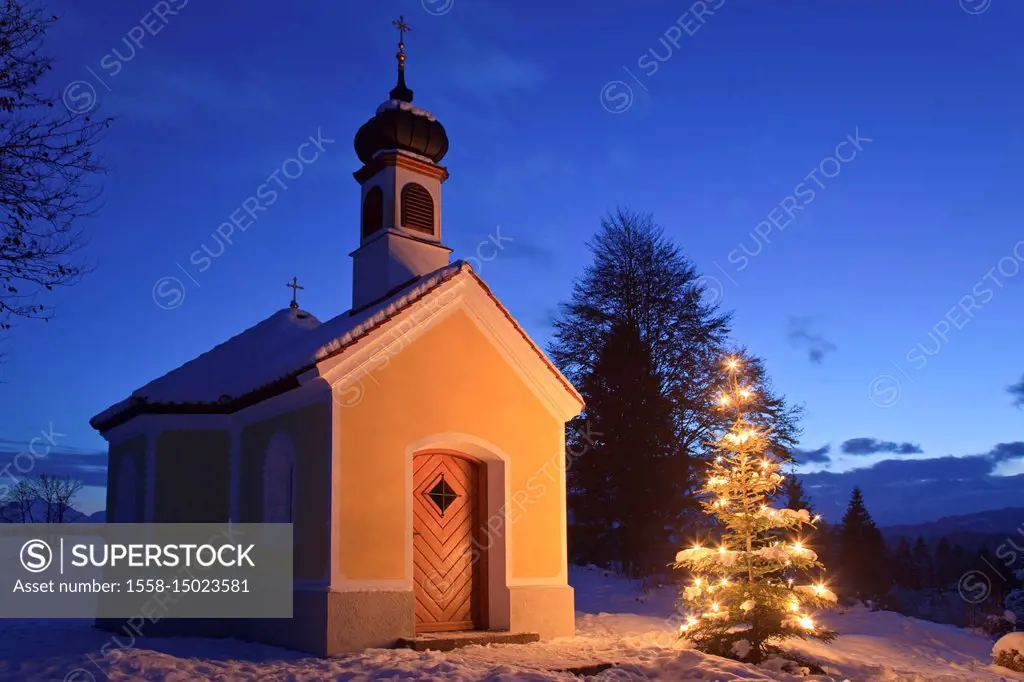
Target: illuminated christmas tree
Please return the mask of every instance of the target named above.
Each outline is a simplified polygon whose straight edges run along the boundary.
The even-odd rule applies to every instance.
[[[686,614],[680,633],[702,651],[758,663],[765,658],[769,645],[790,638],[817,638],[828,642],[836,635],[814,621],[813,609],[829,608],[837,598],[822,581],[794,585],[795,576],[819,575],[823,569],[815,553],[801,542],[800,531],[814,526],[820,517],[811,517],[806,509],[773,508],[771,502],[786,478],[780,473],[781,461],[766,449],[766,435],[745,417],[744,407],[753,397],[753,392],[741,384],[739,360],[731,359],[725,361],[729,376],[728,387],[718,398],[718,407],[735,412],[733,424],[714,444],[718,454],[709,465],[709,477],[702,487],[704,511],[716,518],[722,535],[718,543],[698,542],[676,554],[676,567],[688,569],[691,578],[683,590],[682,600]]]

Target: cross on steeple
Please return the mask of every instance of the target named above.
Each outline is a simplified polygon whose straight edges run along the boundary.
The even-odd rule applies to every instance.
[[[297,283],[297,277],[293,277],[293,282],[286,284],[286,287],[293,289],[292,300],[290,304],[290,308],[294,309],[298,309],[297,298],[297,291],[305,288]]]
[[[399,49],[404,50],[404,36],[405,32],[411,32],[411,28],[404,22],[404,15],[401,15],[397,20],[393,20],[392,24],[399,30],[400,36]]]
[[[392,21],[393,26],[399,30],[400,38],[396,58],[398,62],[398,81],[395,87],[390,93],[391,98],[407,102],[412,102],[413,95],[413,91],[406,86],[404,73],[406,56],[405,52],[404,35],[412,30],[404,21],[404,14],[396,20]]]

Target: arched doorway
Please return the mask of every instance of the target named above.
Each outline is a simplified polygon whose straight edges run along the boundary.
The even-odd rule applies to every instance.
[[[486,507],[486,469],[481,463],[462,454],[447,452],[427,452],[413,457],[413,568],[416,632],[425,632],[482,629],[486,624],[487,544],[484,538],[484,511]]]

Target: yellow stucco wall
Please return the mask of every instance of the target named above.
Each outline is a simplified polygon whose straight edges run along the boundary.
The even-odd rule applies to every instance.
[[[401,580],[406,574],[408,472],[406,468],[407,446],[436,434],[450,432],[468,434],[493,444],[511,458],[505,473],[509,480],[506,529],[511,560],[509,580],[553,579],[563,571],[562,535],[565,519],[562,509],[564,490],[560,485],[564,424],[555,418],[463,311],[454,313],[412,342],[403,342],[397,332],[389,336],[398,342],[388,355],[378,355],[360,371],[361,398],[335,400],[335,453],[342,453],[335,469],[334,485],[340,512],[337,535],[341,573],[349,580]]]

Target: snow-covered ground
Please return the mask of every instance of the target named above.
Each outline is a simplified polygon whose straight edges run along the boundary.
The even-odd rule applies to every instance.
[[[759,668],[700,654],[675,639],[674,595],[667,587],[642,597],[635,584],[592,569],[578,569],[571,574],[577,593],[577,637],[527,645],[477,646],[444,653],[380,649],[329,659],[315,659],[294,652],[231,640],[177,638],[110,641],[112,635],[93,629],[87,621],[0,621],[0,680],[65,680],[69,682],[140,680],[190,681],[195,680],[439,680],[578,680],[582,678],[565,670],[603,663],[617,664],[589,678],[599,680],[651,679],[684,681],[769,680],[817,680],[950,682],[964,680],[1024,680],[1024,675],[990,665],[992,640],[957,628],[859,608],[821,618],[842,635],[830,645],[800,641],[786,646],[821,665],[829,675],[802,677],[787,674],[768,664]]]

